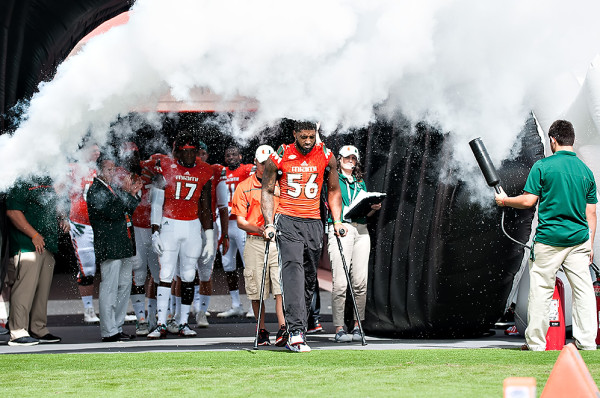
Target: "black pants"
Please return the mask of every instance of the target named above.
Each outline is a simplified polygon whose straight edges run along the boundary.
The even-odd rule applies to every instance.
[[[277,235],[276,239],[279,253],[279,258],[282,294],[284,303],[284,313],[289,331],[307,331],[307,317],[310,309],[316,282],[317,268],[322,247],[323,237],[323,226],[320,219],[305,219],[277,214],[275,221]]]

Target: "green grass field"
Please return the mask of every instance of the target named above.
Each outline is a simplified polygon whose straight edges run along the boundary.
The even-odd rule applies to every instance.
[[[536,378],[539,395],[560,352],[521,352],[517,350],[483,349],[463,350],[318,350],[305,354],[291,353],[280,351],[192,352],[106,354],[48,354],[4,355],[2,359],[2,374],[0,378],[0,391],[6,396],[52,396],[56,395],[145,397],[176,396],[244,397],[261,396],[327,397],[333,396],[372,397],[386,396],[419,397],[502,397],[502,381],[509,376],[527,376]],[[580,352],[594,379],[600,380],[600,351]]]

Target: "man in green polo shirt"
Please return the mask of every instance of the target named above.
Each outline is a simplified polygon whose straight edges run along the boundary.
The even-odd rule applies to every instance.
[[[548,133],[553,155],[538,161],[533,165],[525,185],[523,194],[515,197],[508,197],[503,191],[494,198],[499,206],[508,206],[520,209],[532,208],[539,201],[537,228],[529,264],[530,272],[530,287],[528,309],[528,326],[525,333],[526,344],[521,348],[525,350],[544,351],[546,346],[546,336],[549,325],[548,315],[550,302],[554,291],[556,273],[561,265],[573,289],[573,335],[577,348],[587,350],[596,350],[595,340],[598,327],[596,316],[596,302],[589,269],[589,265],[593,259],[593,251],[592,247],[596,228],[596,206],[597,200],[595,179],[590,169],[578,158],[573,150],[575,136],[572,123],[562,120],[556,120],[551,126]]]
[[[11,254],[12,258],[9,265],[10,282],[13,282],[10,299],[9,326],[11,337],[8,345],[34,345],[40,343],[58,343],[61,339],[49,333],[47,326],[47,303],[55,265],[54,254],[58,249],[58,237],[57,196],[50,177],[33,177],[29,179],[18,181],[8,193],[7,202],[7,217],[12,221],[9,234]],[[68,231],[68,223],[63,220],[60,225]]]

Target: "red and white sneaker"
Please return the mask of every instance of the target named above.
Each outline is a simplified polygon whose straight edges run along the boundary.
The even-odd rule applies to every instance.
[[[516,326],[512,325],[514,326],[512,326],[508,328],[504,331],[505,335],[514,336],[518,336],[520,335],[518,331],[517,330]]]

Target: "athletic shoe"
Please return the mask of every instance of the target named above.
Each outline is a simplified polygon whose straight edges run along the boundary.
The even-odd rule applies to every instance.
[[[174,334],[179,334],[179,325],[174,321],[176,320],[172,319],[168,321],[167,320],[167,324],[166,328],[169,333]]]
[[[305,342],[304,334],[300,331],[296,330],[296,331],[291,332],[288,338],[288,344],[292,345],[296,345],[301,344]]]
[[[39,342],[40,344],[55,343],[59,343],[61,340],[61,338],[53,335],[49,333],[45,335],[40,337],[32,334],[32,337],[36,338]]]
[[[530,351],[530,349],[528,345],[527,344],[523,344],[520,348],[521,351]]]
[[[30,336],[22,336],[24,337],[17,338],[9,341],[7,345],[14,346],[31,346],[39,344],[39,340]]]
[[[518,336],[520,335],[518,331],[517,330],[516,326],[512,326],[508,328],[504,331],[505,336],[506,335],[513,336]]]
[[[158,324],[156,328],[146,336],[149,339],[163,339],[167,337],[167,330],[166,326],[162,324]]]
[[[306,344],[303,333],[299,331],[293,331],[290,335],[286,344],[287,349],[293,352],[309,352],[311,351],[310,347]]]
[[[302,344],[297,345],[299,353],[300,352],[310,352],[311,350],[311,348],[306,343],[302,343]]]
[[[150,323],[143,321],[145,322],[137,322],[136,325],[136,335],[139,336],[146,336],[150,333],[149,324]]]
[[[266,346],[270,345],[270,338],[269,340],[270,335],[268,331],[265,329],[260,329],[258,335],[257,345],[262,346]]]
[[[0,335],[5,335],[9,333],[9,330],[3,326],[0,325]]]
[[[87,323],[99,323],[99,319],[95,312],[95,311],[93,307],[88,307],[90,308],[84,308],[84,322]]]
[[[194,330],[190,329],[189,325],[186,323],[187,324],[179,325],[179,332],[178,332],[181,337],[195,337],[197,334]]]
[[[242,317],[246,314],[244,310],[242,305],[241,305],[236,308],[231,308],[228,310],[217,314],[217,317],[222,318],[238,317]]]
[[[137,322],[137,318],[135,314],[126,314],[125,319],[124,317],[124,322],[127,323],[132,323]]]
[[[309,334],[319,333],[323,331],[323,329],[320,323],[318,322],[308,329],[306,333]]]
[[[285,346],[288,340],[289,335],[287,331],[287,329],[285,325],[281,326],[277,333],[275,345],[281,347]]]
[[[362,342],[362,335],[358,326],[355,326],[351,333],[352,335],[352,340],[355,341]]]
[[[353,341],[353,336],[349,334],[348,334],[342,329],[336,333],[334,340],[337,343],[345,343]]]
[[[205,314],[206,313],[199,312],[197,313],[196,314],[196,327],[199,328],[205,328],[209,326],[209,323]]]

